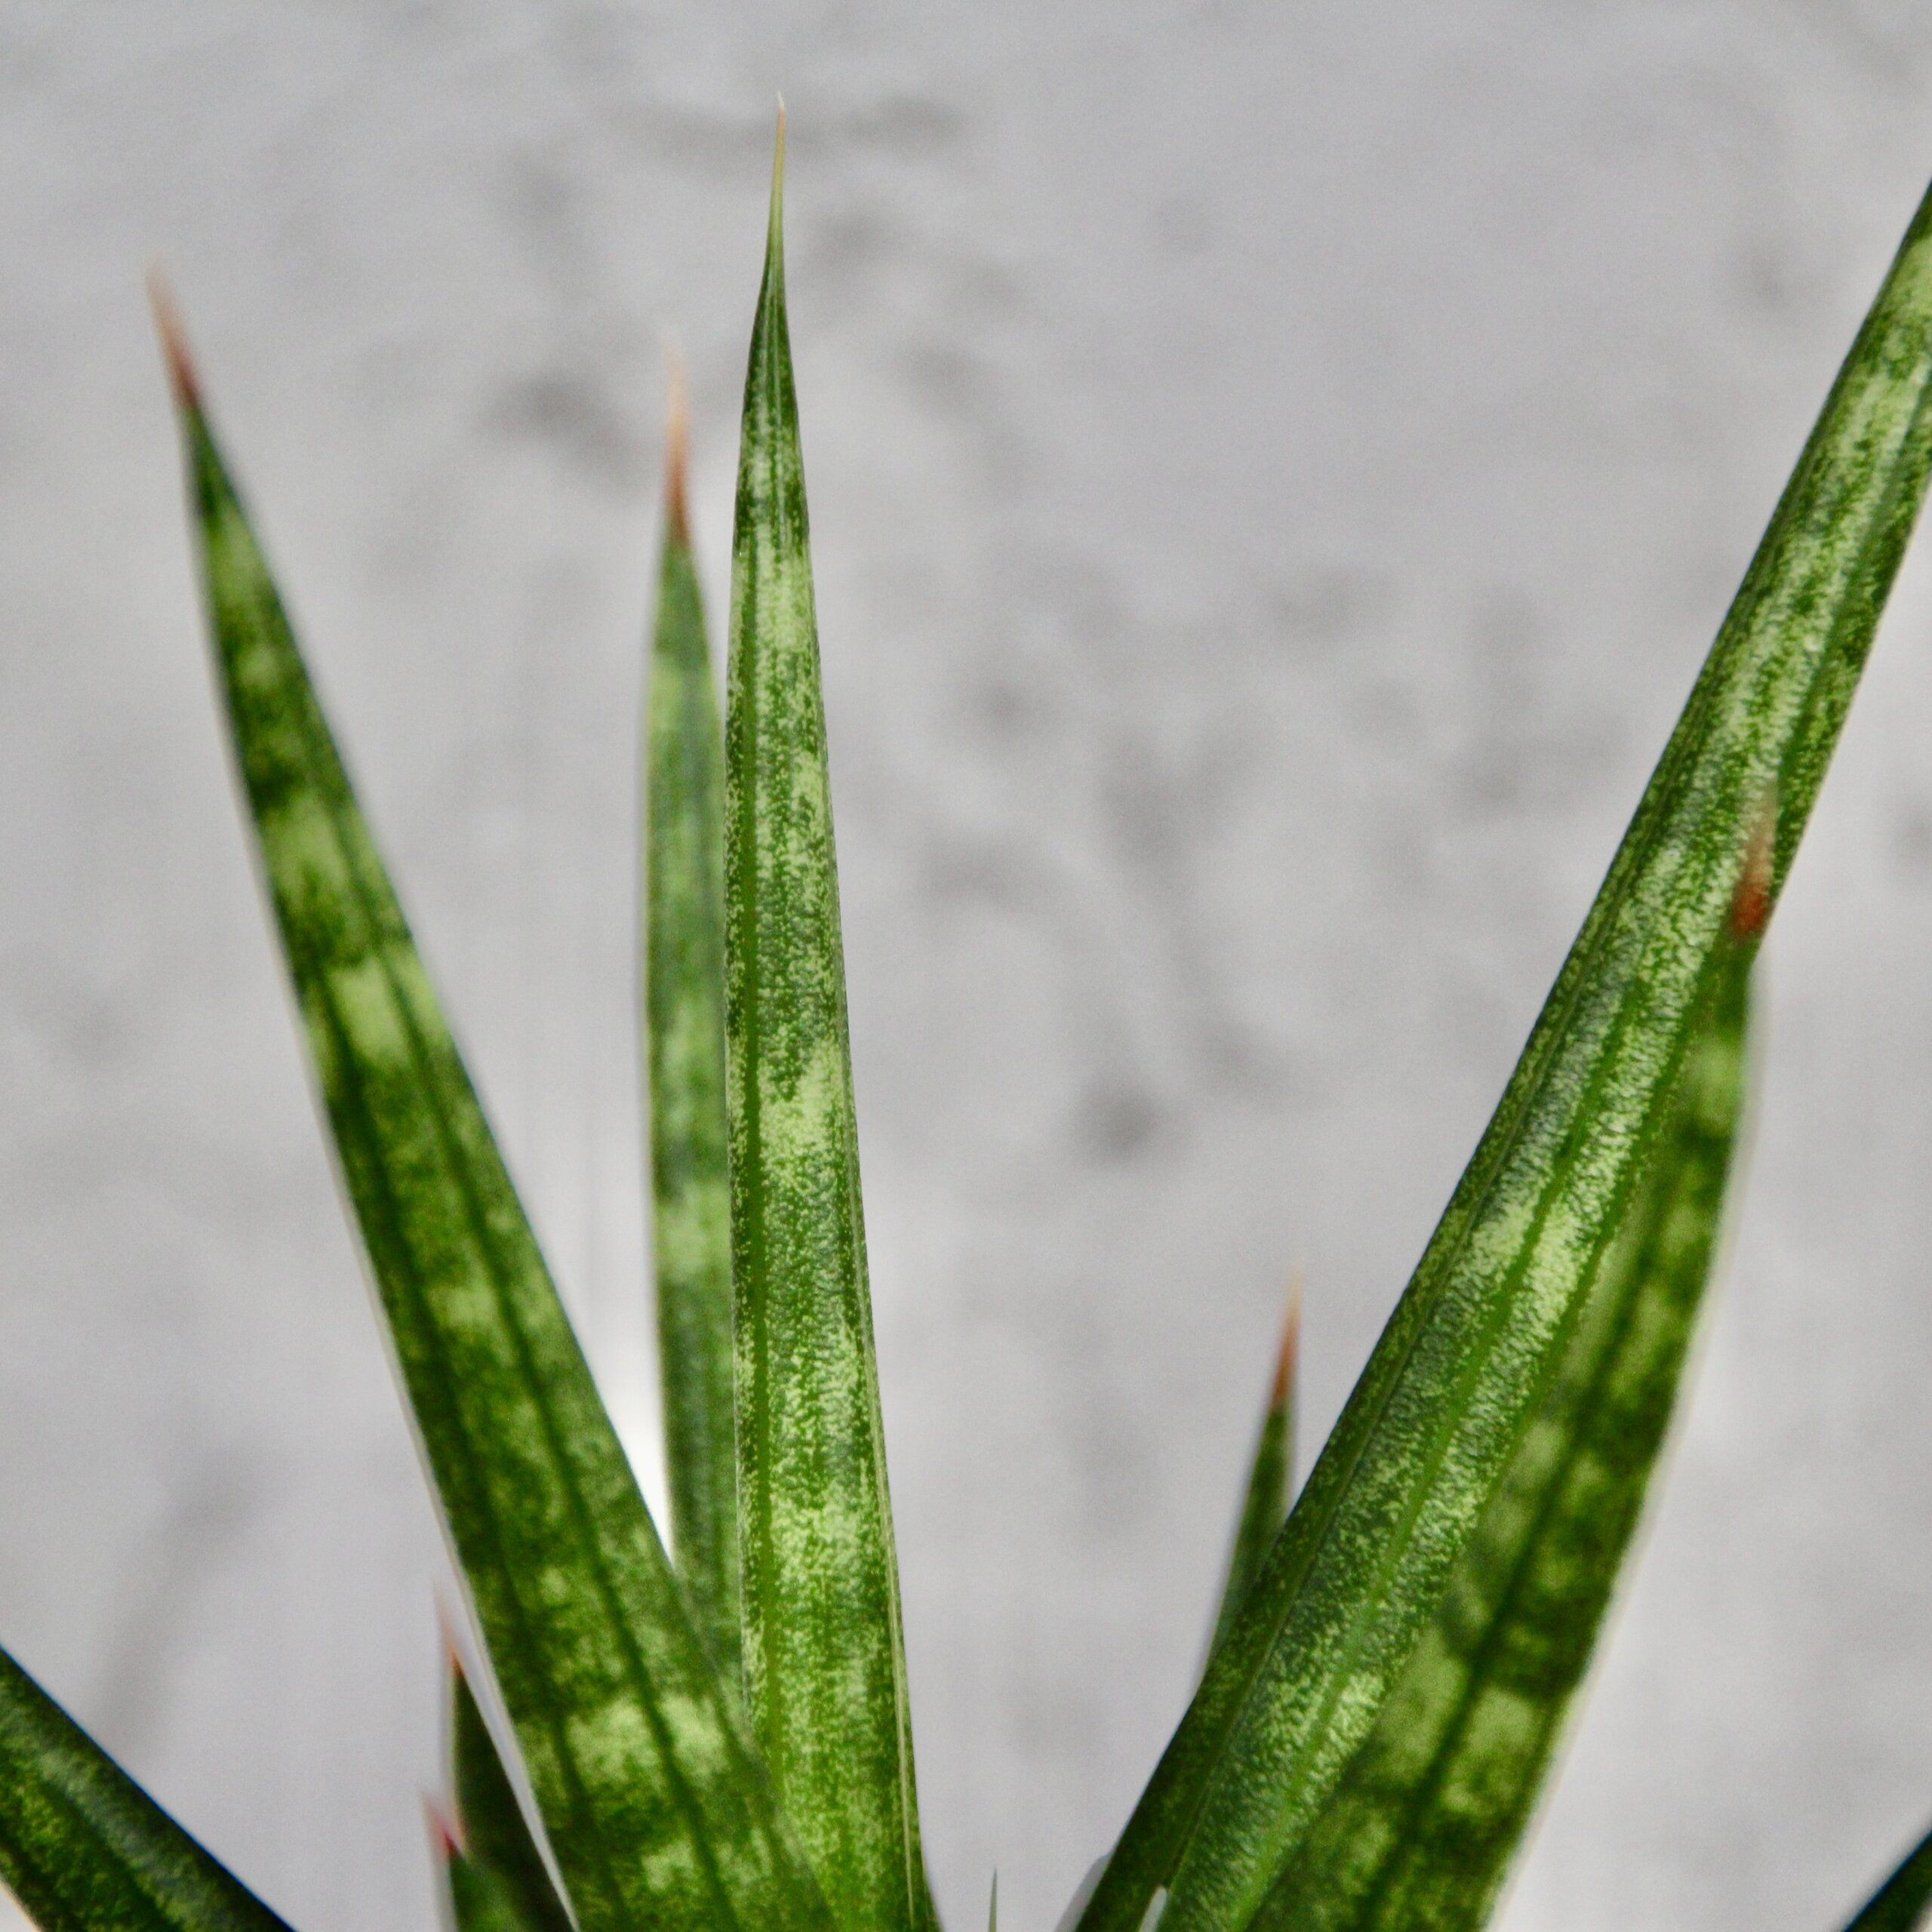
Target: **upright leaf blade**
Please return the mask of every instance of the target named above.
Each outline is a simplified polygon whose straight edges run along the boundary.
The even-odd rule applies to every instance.
[[[461,1835],[449,1859],[451,1884],[461,1932],[470,1932],[462,1922],[466,1917],[509,1918],[518,1932],[574,1932],[569,1914],[558,1895],[497,1746],[460,1661],[451,1650],[450,1690],[450,1757],[452,1788]]]
[[[685,491],[685,422],[681,386],[674,388],[663,547],[649,685],[646,783],[645,986],[657,1322],[675,1558],[702,1628],[734,1687],[740,1681],[741,1651],[724,1022],[721,733],[703,611],[689,538]]]
[[[1932,201],[1922,206],[1842,370],[1666,751],[1484,1137],[1228,1640],[1217,1652],[1082,1918],[1085,1932],[1134,1932],[1158,1889],[1171,1891],[1163,1932],[1238,1932],[1290,1862],[1385,1704],[1560,1360],[1583,1291],[1623,1220],[1715,974],[1740,870],[1769,799],[1761,912],[1769,914],[1807,819],[1922,497],[1931,449]]]
[[[186,441],[219,681],[269,891],[346,1188],[356,1214],[410,1407],[552,1846],[583,1932],[631,1932],[631,1927],[811,1927],[823,1923],[823,1904],[785,1829],[718,1669],[697,1631],[500,1158],[349,785],[268,571],[212,438],[183,354],[163,312]]]
[[[1300,1320],[1300,1291],[1298,1281],[1291,1292],[1271,1386],[1254,1448],[1210,1650],[1225,1638],[1260,1570],[1287,1515],[1292,1479],[1296,1383]]]
[[[764,1759],[839,1924],[866,1932],[904,1932],[926,1914],[899,1603],[860,1208],[842,955],[804,491],[785,308],[781,217],[782,121],[764,275],[750,352],[734,547],[727,734],[727,991],[738,1443],[747,1692]]]
[[[0,1876],[42,1932],[288,1932],[285,1924],[155,1804],[4,1651],[0,1651]]]
[[[1928,1832],[1895,1869],[1880,1889],[1850,1923],[1846,1932],[1914,1932],[1924,1923],[1932,1899],[1932,1832]]]
[[[1425,1635],[1416,1647],[1374,1730],[1251,1924],[1260,1932],[1386,1932],[1424,1924],[1433,1932],[1472,1932],[1484,1924],[1536,1801],[1569,1703],[1589,1663],[1670,1417],[1718,1239],[1744,1091],[1749,964],[1743,946],[1733,948],[1629,1223],[1610,1249],[1534,1426],[1524,1434]]]

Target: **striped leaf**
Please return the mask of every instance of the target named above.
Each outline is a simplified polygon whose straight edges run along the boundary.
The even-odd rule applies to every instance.
[[[1253,1923],[1257,1932],[1384,1932],[1426,1924],[1434,1932],[1472,1932],[1484,1924],[1537,1799],[1568,1706],[1587,1666],[1669,1420],[1716,1246],[1744,1091],[1749,949],[1734,947],[1632,1216],[1607,1256],[1535,1424],[1524,1435],[1426,1632],[1415,1649],[1368,1740]]]
[[[468,1916],[508,1917],[515,1932],[573,1932],[569,1914],[558,1897],[510,1778],[462,1665],[452,1648],[451,1656],[449,1750],[452,1789],[459,1830],[449,1860],[450,1882],[460,1932],[473,1932]]]
[[[727,724],[726,958],[740,1507],[747,1697],[766,1763],[839,1924],[866,1932],[904,1932],[928,1912],[918,1828],[900,1609],[861,1217],[843,964],[805,500],[785,307],[781,219],[782,122],[764,275],[747,374],[734,546]]]
[[[1561,1362],[1587,1287],[1625,1218],[1721,965],[1742,869],[1752,871],[1752,931],[1770,914],[1806,823],[1922,497],[1932,445],[1932,201],[1922,206],[1841,371],[1648,788],[1477,1151],[1233,1629],[1164,1755],[1081,1921],[1086,1932],[1136,1932],[1158,1890],[1169,1890],[1163,1932],[1238,1932],[1295,1857],[1399,1680]]]
[[[701,1627],[735,1687],[741,1656],[723,995],[723,767],[721,728],[703,612],[689,538],[685,488],[685,417],[681,386],[673,388],[663,539],[649,682],[646,758],[645,984],[657,1306],[674,1555]]]
[[[1210,1650],[1224,1639],[1257,1577],[1287,1513],[1292,1484],[1296,1379],[1300,1332],[1300,1287],[1298,1281],[1291,1294],[1271,1386],[1257,1436]]]
[[[285,1924],[162,1810],[4,1651],[0,1651],[0,1875],[42,1932],[288,1932]]]
[[[1932,1900],[1932,1832],[1927,1832],[1847,1927],[1847,1932],[1915,1932],[1925,1922]]]
[[[176,333],[170,334],[217,672],[246,803],[344,1184],[359,1224],[409,1405],[552,1844],[583,1932],[627,1932],[632,1927],[811,1927],[823,1912],[671,1569],[494,1143],[351,788],[263,557],[212,438]]]

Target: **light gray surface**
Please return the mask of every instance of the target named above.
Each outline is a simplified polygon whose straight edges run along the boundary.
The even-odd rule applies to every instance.
[[[1932,160],[1932,17],[1906,2],[1114,7],[0,4],[0,1635],[305,1932],[423,1932],[432,1921],[417,1794],[435,1780],[433,1592],[442,1562],[343,1229],[238,832],[201,660],[168,420],[137,282],[160,250],[173,269],[226,427],[427,948],[592,1349],[646,1444],[654,1429],[640,1272],[629,928],[634,712],[654,517],[661,331],[681,336],[694,375],[696,509],[720,602],[743,342],[755,286],[772,97],[792,112],[792,314],[812,482],[858,1082],[924,1811],[942,1903],[970,1926],[996,1863],[1009,1924],[1045,1926],[1119,1823],[1186,1694],[1276,1321],[1283,1278],[1306,1266],[1306,1451],[1339,1405],[1478,1132]],[[1909,567],[1770,951],[1769,1047],[1757,1155],[1734,1264],[1650,1543],[1510,1928],[1825,1932],[1932,1809],[1932,600],[1922,555]]]

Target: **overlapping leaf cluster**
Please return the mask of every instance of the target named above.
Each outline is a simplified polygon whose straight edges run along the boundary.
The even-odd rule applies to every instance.
[[[675,1561],[660,1541],[443,1019],[166,312],[163,318],[184,432],[217,671],[241,784],[340,1167],[488,1666],[482,1691],[452,1662],[450,1818],[438,1827],[457,1932],[931,1932],[863,1236],[824,722],[776,178],[744,403],[722,726],[688,528],[681,423],[673,432],[648,719],[644,1001],[657,1284]],[[1202,1683],[1126,1827],[1072,1916],[1081,1932],[1463,1932],[1488,1916],[1586,1666],[1666,1430],[1717,1245],[1744,1099],[1750,969],[1832,752],[1932,465],[1932,197],[1910,226],[1493,1119],[1338,1424],[1291,1511],[1294,1316],[1264,1414]],[[46,1932],[276,1932],[281,1922],[168,1819],[0,1653],[0,1874]],[[1930,1838],[1858,1916],[1863,1932],[1908,1927],[1932,1894]]]

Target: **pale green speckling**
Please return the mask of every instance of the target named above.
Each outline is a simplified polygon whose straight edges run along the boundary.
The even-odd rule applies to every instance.
[[[353,796],[275,591],[186,379],[183,408],[217,664],[239,768],[337,1153],[426,1457],[580,1932],[827,1930],[824,1903],[785,1826],[725,1683],[669,1564],[502,1163]]]
[[[721,732],[702,601],[688,540],[681,395],[675,392],[664,530],[648,684],[644,835],[644,998],[656,1300],[673,1549],[700,1624],[734,1690],[740,1688],[742,1643],[737,1490],[723,973],[723,778]]]
[[[750,352],[734,534],[727,729],[726,967],[740,1515],[747,1697],[764,1760],[838,1921],[852,1932],[911,1932],[932,1919],[919,1844],[899,1602],[861,1217],[835,858],[803,478],[784,305],[779,179],[775,171],[766,268]]]
[[[1650,1156],[1638,1208],[1605,1255],[1570,1335],[1557,1373],[1369,1735],[1297,1854],[1278,1877],[1253,1924],[1256,1932],[1386,1932],[1425,1924],[1434,1932],[1473,1932],[1487,1921],[1589,1657],[1668,1425],[1714,1254],[1743,1096],[1748,948],[1734,945],[1665,1131]]]
[[[1299,1853],[1405,1669],[1558,1367],[1585,1291],[1625,1218],[1720,967],[1741,884],[1768,833],[1747,937],[1754,943],[1796,848],[1922,497],[1932,446],[1932,198],[1927,198],[1845,362],[1669,743],[1487,1132],[1264,1569],[1151,1781],[1081,1920],[1081,1932],[1134,1932],[1158,1887],[1171,1890],[1162,1932],[1240,1932]]]

